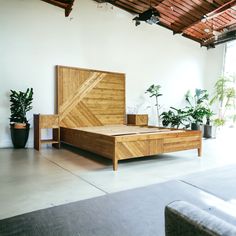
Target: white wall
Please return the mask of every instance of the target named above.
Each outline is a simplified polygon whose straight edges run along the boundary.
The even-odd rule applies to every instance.
[[[225,44],[217,46],[215,49],[210,49],[207,54],[206,62],[205,75],[204,86],[209,92],[211,96],[214,89],[214,85],[216,81],[223,72],[224,58],[225,48]]]
[[[132,15],[108,4],[98,4],[91,0],[76,0],[71,16],[65,19],[63,10],[38,0],[0,0],[0,19],[1,25],[0,50],[1,54],[0,61],[1,68],[0,73],[1,82],[0,91],[1,96],[0,105],[0,147],[11,146],[8,123],[9,111],[9,89],[24,90],[28,87],[34,87],[34,95],[33,110],[28,117],[32,120],[32,113],[53,113],[55,109],[55,68],[56,64],[121,72],[125,72],[127,76],[127,107],[139,106],[138,112],[146,112],[153,113],[154,109],[145,109],[152,102],[144,92],[151,84],[156,83],[162,86],[161,90],[164,95],[159,101],[167,109],[170,105],[177,106],[183,102],[183,96],[187,90],[204,86],[204,79],[211,76],[211,71],[218,67],[217,63],[209,64],[210,68],[206,67],[209,52],[204,48],[200,48],[199,44],[178,35],[173,36],[172,32],[159,26],[153,26],[143,23],[135,28]],[[28,146],[32,147],[32,130]],[[153,115],[149,121],[153,123],[155,119]],[[221,52],[217,50],[215,53],[220,56]]]

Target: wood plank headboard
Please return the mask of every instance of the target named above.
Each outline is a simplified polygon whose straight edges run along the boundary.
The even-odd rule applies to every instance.
[[[60,122],[60,126],[69,128],[82,127],[87,127],[112,124],[125,124],[125,74],[78,68],[62,66],[56,66],[57,74],[57,111],[59,115]]]

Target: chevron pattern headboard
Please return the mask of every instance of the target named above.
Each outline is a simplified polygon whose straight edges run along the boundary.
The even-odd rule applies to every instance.
[[[56,66],[57,74],[57,111],[59,115],[60,123],[61,127],[75,128],[76,127],[86,127],[113,124],[125,124],[125,74],[77,68],[62,66]]]

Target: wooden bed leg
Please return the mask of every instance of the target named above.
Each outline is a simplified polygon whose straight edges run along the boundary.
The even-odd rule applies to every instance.
[[[113,170],[116,171],[117,171],[118,167],[118,161],[115,157],[113,160]]]
[[[198,157],[201,157],[202,155],[202,148],[201,147],[197,149],[198,151]]]

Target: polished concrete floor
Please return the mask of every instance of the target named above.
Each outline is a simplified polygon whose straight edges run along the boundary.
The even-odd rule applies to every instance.
[[[0,149],[0,219],[32,211],[66,203],[99,196],[109,193],[130,189],[179,178],[185,175],[236,163],[236,129],[225,129],[218,133],[217,139],[211,139],[203,140],[203,154],[200,159],[197,155],[197,150],[184,151],[142,158],[123,161],[119,163],[118,171],[113,172],[111,161],[96,155],[64,145],[60,150],[54,149],[49,146],[43,147],[39,153],[33,149]]]

